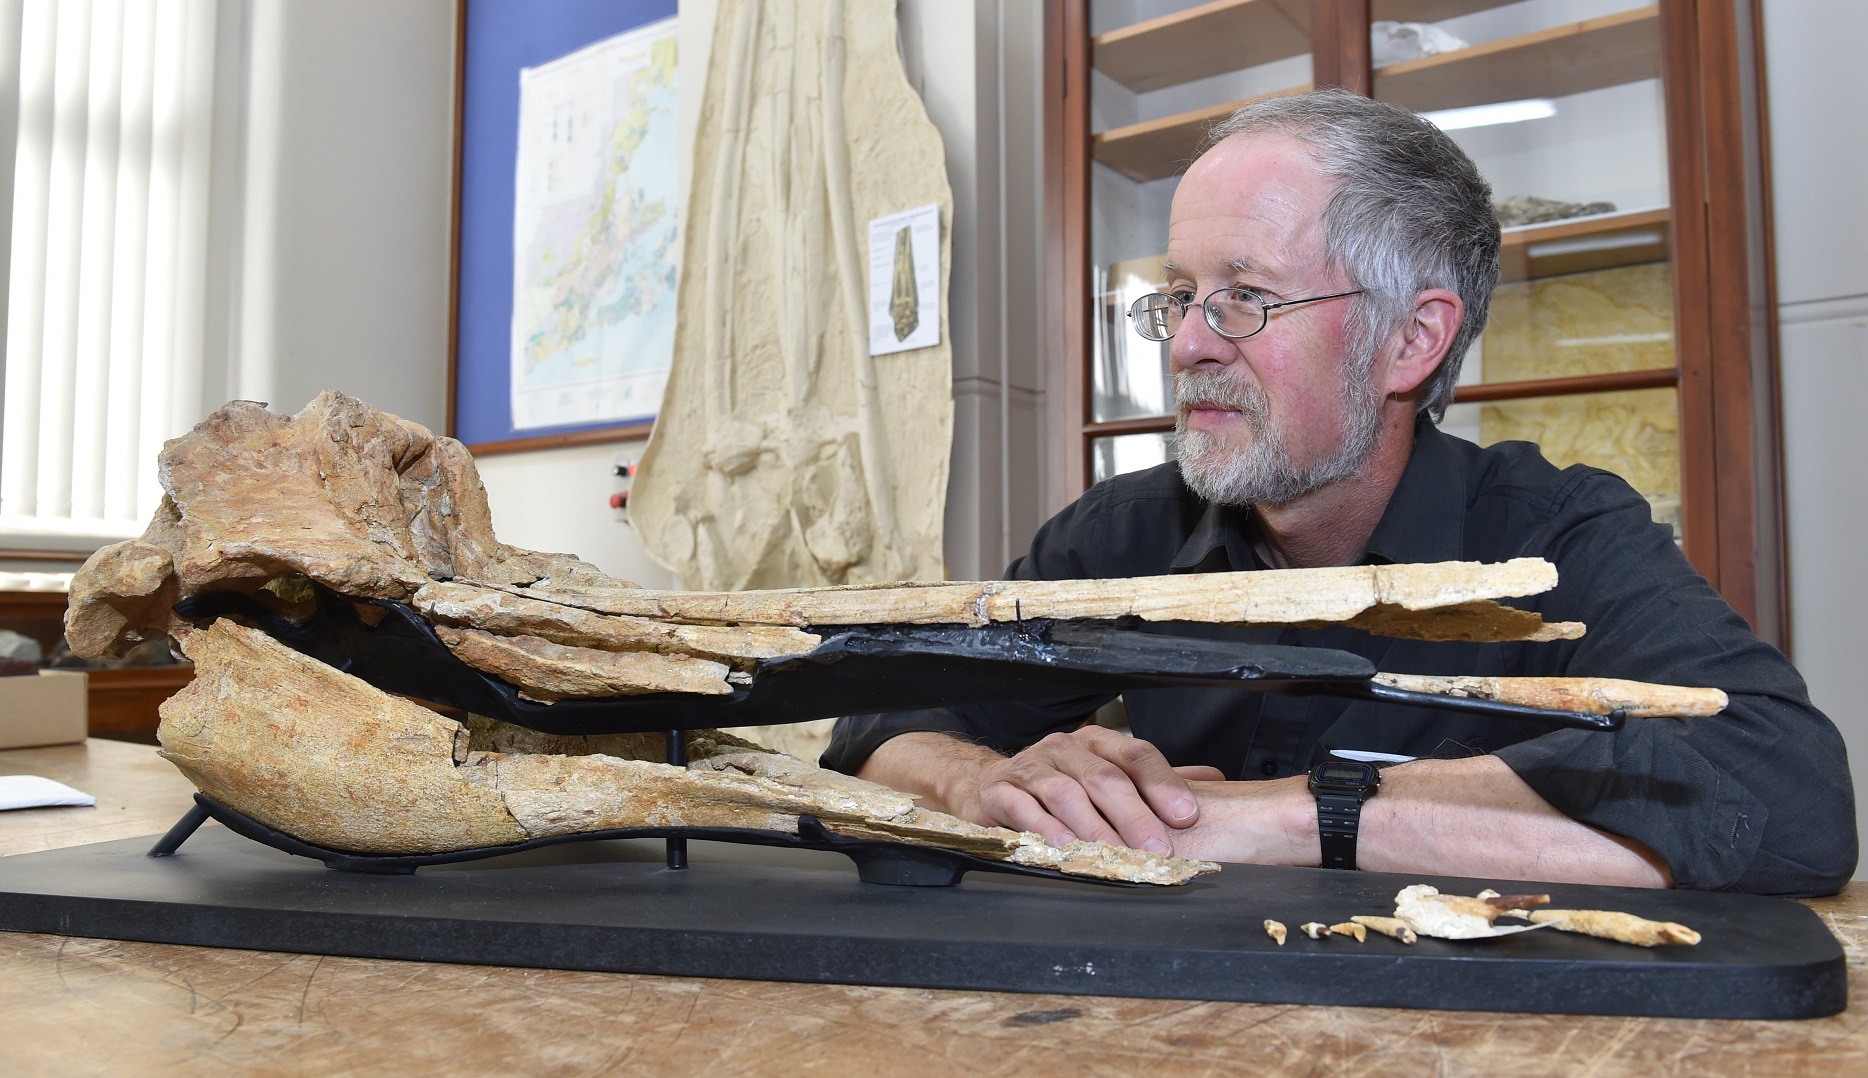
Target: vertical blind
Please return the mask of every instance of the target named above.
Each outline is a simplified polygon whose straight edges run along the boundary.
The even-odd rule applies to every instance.
[[[7,259],[3,409],[0,413],[0,539],[46,536],[121,537],[138,533],[160,499],[153,462],[161,444],[198,420],[205,340],[216,0],[0,0],[0,88],[15,88],[16,132],[12,140],[11,236]]]

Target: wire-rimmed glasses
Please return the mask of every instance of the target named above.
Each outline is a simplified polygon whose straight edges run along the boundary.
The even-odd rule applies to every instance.
[[[1268,323],[1270,310],[1360,294],[1360,290],[1275,302],[1266,302],[1258,292],[1248,288],[1233,286],[1214,290],[1199,304],[1204,310],[1207,323],[1216,333],[1231,339],[1248,338],[1262,331]],[[1139,297],[1129,308],[1128,316],[1137,333],[1145,339],[1158,342],[1169,340],[1179,330],[1188,308],[1194,305],[1191,296],[1157,292]]]

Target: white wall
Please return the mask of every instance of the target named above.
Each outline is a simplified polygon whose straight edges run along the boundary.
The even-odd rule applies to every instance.
[[[1860,668],[1861,617],[1868,608],[1868,565],[1862,555],[1868,530],[1868,478],[1860,464],[1868,455],[1861,414],[1868,401],[1868,263],[1861,251],[1868,234],[1868,209],[1859,196],[1860,177],[1868,174],[1868,115],[1859,107],[1861,91],[1855,67],[1868,32],[1868,4],[1764,0],[1780,326],[1793,657],[1808,681],[1814,701],[1843,729],[1855,773],[1858,830],[1868,836],[1868,705],[1853,678]]]
[[[244,8],[248,66],[242,161],[243,180],[229,196],[242,199],[240,238],[231,251],[233,282],[225,394],[270,402],[275,411],[295,411],[324,388],[336,388],[437,430],[445,428],[455,6],[446,0],[386,3],[375,0],[252,0],[222,8],[237,16]]]

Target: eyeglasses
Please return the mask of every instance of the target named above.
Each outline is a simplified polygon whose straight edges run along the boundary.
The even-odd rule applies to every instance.
[[[1248,338],[1262,331],[1268,323],[1270,311],[1284,307],[1361,294],[1361,290],[1269,303],[1256,291],[1241,286],[1215,289],[1199,304],[1204,310],[1207,323],[1216,333],[1231,339]],[[1139,298],[1129,307],[1128,315],[1137,333],[1145,339],[1158,342],[1170,339],[1179,330],[1188,309],[1194,302],[1191,296],[1163,293],[1150,293]]]

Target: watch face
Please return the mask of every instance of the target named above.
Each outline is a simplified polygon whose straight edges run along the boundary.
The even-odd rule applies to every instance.
[[[1336,763],[1327,763],[1320,766],[1315,773],[1317,783],[1338,786],[1363,786],[1373,781],[1375,770],[1372,765],[1359,763],[1340,764]]]

